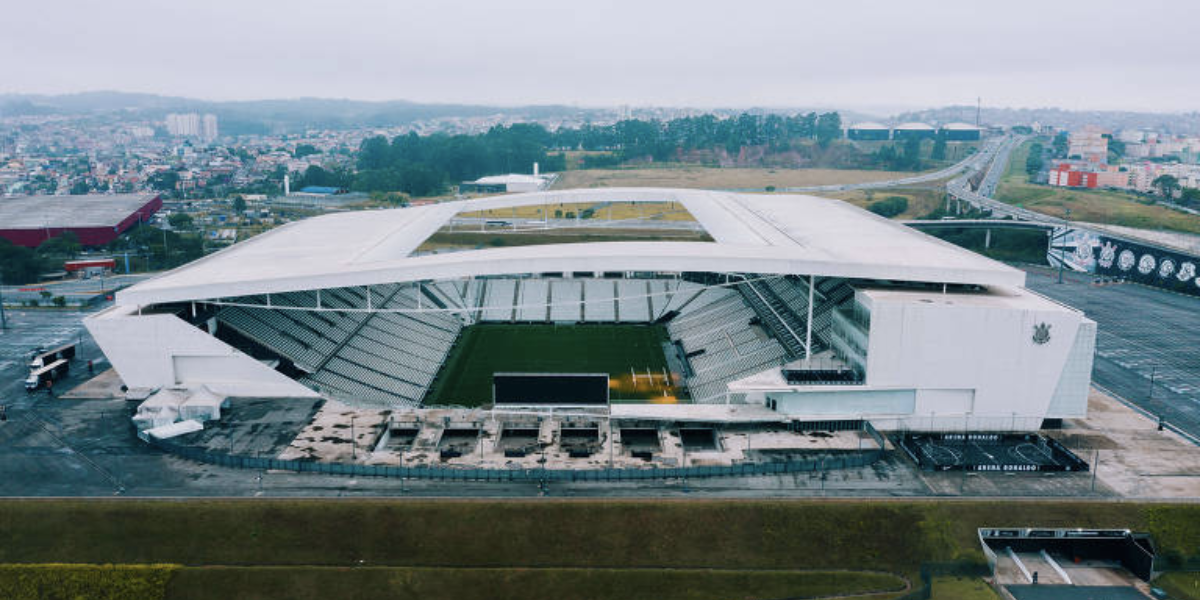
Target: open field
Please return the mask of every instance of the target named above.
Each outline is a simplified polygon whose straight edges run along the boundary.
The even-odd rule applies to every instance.
[[[472,231],[443,229],[430,236],[415,250],[417,254],[450,249],[475,249],[487,247],[511,247],[537,245],[631,241],[673,241],[704,242],[713,240],[706,232],[692,229],[665,229],[637,228],[621,229],[605,227],[601,228],[565,228],[549,229]]]
[[[915,187],[900,187],[887,189],[869,190],[856,190],[821,193],[821,196],[845,201],[861,208],[866,208],[872,203],[881,201],[891,196],[900,196],[908,199],[908,209],[903,213],[894,217],[901,220],[920,219],[945,206],[945,192],[943,188]]]
[[[1200,600],[1200,573],[1194,572],[1172,572],[1164,575],[1155,580],[1155,585],[1162,588],[1168,592],[1171,598],[1179,600]]]
[[[762,189],[772,185],[776,188],[871,182],[911,176],[915,173],[871,170],[732,168],[675,166],[658,168],[600,169],[569,171],[562,174],[554,189],[610,187],[660,187],[718,189]]]
[[[1200,545],[1200,505],[1072,501],[711,501],[442,501],[349,500],[161,501],[149,500],[13,500],[0,504],[0,563],[183,564],[168,587],[168,598],[364,597],[372,596],[516,598],[537,589],[538,596],[582,598],[652,598],[781,597],[898,588],[902,577],[914,582],[921,563],[932,561],[984,562],[975,529],[984,526],[1035,524],[1046,527],[1123,527],[1151,532],[1167,563],[1195,556]],[[972,578],[936,578],[934,598],[992,598]],[[1179,589],[1196,589],[1189,576],[1168,576]]]
[[[687,600],[768,599],[844,595],[903,590],[908,582],[897,576],[883,573],[855,572],[758,571],[693,569],[599,569],[547,568],[543,569],[363,567],[357,568],[317,567],[208,567],[183,569],[173,577],[167,591],[166,600],[221,600],[233,598],[304,600],[388,598],[416,598],[434,600],[557,598]]]
[[[947,576],[945,577],[935,577],[933,581],[931,600],[999,600],[999,596],[979,577],[957,577]]]
[[[499,209],[464,212],[456,216],[463,218],[476,218],[505,219],[510,218],[541,219],[547,216],[552,219],[575,218],[578,214],[583,219],[611,220],[666,221],[695,221],[694,217],[681,204],[674,202],[604,202],[602,203],[551,203],[540,206],[528,206]]]
[[[0,598],[7,600],[40,600],[75,599],[98,600],[157,600],[164,597],[168,583],[181,566],[175,565],[49,564],[26,565],[0,564]]]
[[[607,324],[558,326],[554,325],[485,323],[468,327],[451,352],[427,400],[426,405],[452,405],[477,406],[491,401],[493,372],[512,372],[608,373],[611,379],[610,392],[613,403],[625,400],[648,401],[660,399],[665,391],[672,401],[678,401],[676,389],[661,385],[662,374],[666,366],[662,345],[668,339],[662,325],[617,325]],[[648,370],[656,379],[658,385],[648,386],[645,375]],[[640,374],[636,386],[630,373],[632,368]]]
[[[995,199],[1059,218],[1066,218],[1066,209],[1070,209],[1070,220],[1149,229],[1163,229],[1194,233],[1200,233],[1200,216],[1191,215],[1167,208],[1141,202],[1137,196],[1123,192],[1110,190],[1064,188],[1028,183],[1024,167],[1031,143],[1027,142],[1014,150],[1008,169],[997,187]]]
[[[983,560],[976,531],[981,526],[1033,524],[1044,527],[1127,527],[1152,533],[1161,552],[1173,560],[1200,554],[1200,505],[1081,501],[799,501],[765,500],[731,501],[687,500],[614,501],[328,500],[176,501],[94,500],[13,500],[0,503],[0,562],[167,563],[194,565],[277,565],[372,566],[621,568],[822,569],[865,569],[912,574],[924,561]]]

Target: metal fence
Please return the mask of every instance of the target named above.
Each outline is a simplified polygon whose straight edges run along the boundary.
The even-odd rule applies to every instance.
[[[147,442],[160,450],[189,460],[233,468],[257,470],[281,470],[337,475],[455,481],[540,482],[614,481],[752,476],[825,471],[865,467],[882,460],[885,437],[864,420],[862,429],[876,441],[878,448],[846,456],[714,466],[699,466],[668,468],[537,469],[499,469],[426,466],[394,466],[319,462],[306,460],[288,460],[222,453],[151,438]]]

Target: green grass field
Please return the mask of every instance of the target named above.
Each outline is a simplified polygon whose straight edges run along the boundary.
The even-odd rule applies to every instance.
[[[1200,573],[1192,572],[1174,572],[1164,574],[1154,581],[1155,585],[1164,589],[1170,594],[1170,598],[1178,600],[1200,600]]]
[[[979,577],[958,577],[948,576],[933,578],[932,593],[931,600],[997,600],[1001,598]]]
[[[166,600],[223,600],[234,598],[301,600],[392,598],[418,598],[424,600],[519,600],[531,598],[558,598],[683,600],[772,599],[889,592],[904,589],[907,583],[900,577],[884,573],[836,571],[757,571],[694,569],[594,569],[562,568],[512,569],[499,568],[307,567],[210,567],[184,569],[176,573],[167,589]]]
[[[179,564],[166,587],[166,598],[423,598],[460,597],[655,598],[777,598],[897,588],[900,577],[916,583],[921,563],[952,561],[984,562],[976,528],[1025,522],[1046,527],[1118,527],[1150,532],[1167,563],[1200,556],[1200,505],[1070,501],[974,501],[604,500],[479,501],[475,500],[161,500],[39,500],[0,501],[0,563]],[[934,599],[992,600],[975,578],[937,577],[934,582]],[[1185,598],[1197,598],[1195,576],[1174,573],[1160,580]]]
[[[670,401],[679,401],[676,388],[663,385],[663,372],[666,366],[662,344],[669,340],[663,325],[635,325],[591,324],[560,326],[537,324],[513,324],[485,323],[465,328],[424,404],[476,406],[491,402],[493,372],[510,372],[608,373],[611,379],[610,392],[612,401],[663,401],[664,391]],[[647,370],[654,377],[653,385],[646,379]],[[630,372],[631,368],[638,373],[636,385]]]

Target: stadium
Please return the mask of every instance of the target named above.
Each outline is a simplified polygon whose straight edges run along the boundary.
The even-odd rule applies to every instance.
[[[129,389],[205,388],[220,396],[258,398],[331,398],[350,405],[398,410],[434,406],[523,408],[596,407],[648,419],[720,421],[742,419],[821,423],[868,420],[881,429],[1020,431],[1086,415],[1096,324],[1077,311],[1026,290],[1024,273],[836,200],[797,195],[633,188],[534,192],[397,209],[331,214],[289,224],[121,291],[112,307],[86,319],[86,325]]]

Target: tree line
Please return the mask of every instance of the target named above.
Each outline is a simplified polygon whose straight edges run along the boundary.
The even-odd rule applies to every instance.
[[[480,135],[436,134],[422,137],[412,132],[389,140],[381,135],[364,140],[359,149],[356,173],[311,167],[297,178],[296,189],[309,185],[326,185],[360,191],[401,191],[417,197],[442,193],[450,184],[497,173],[528,172],[535,161],[547,172],[566,170],[565,150],[607,151],[604,155],[585,157],[584,167],[611,167],[635,160],[662,161],[676,160],[684,152],[722,148],[733,153],[746,146],[765,146],[772,151],[783,151],[799,140],[813,140],[823,148],[842,136],[841,118],[838,113],[813,113],[792,116],[744,114],[723,120],[711,114],[667,120],[625,120],[609,125],[587,125],[550,131],[538,124],[499,125]]]
[[[636,162],[695,162],[694,152],[722,151],[735,154],[748,147],[765,149],[766,153],[796,152],[802,159],[843,168],[882,168],[896,170],[919,170],[923,168],[920,140],[885,144],[868,153],[851,144],[835,144],[843,135],[841,116],[836,112],[793,115],[744,113],[727,119],[708,114],[665,120],[624,120],[608,125],[587,125],[550,131],[537,123],[496,126],[482,134],[437,134],[422,136],[412,132],[389,139],[381,135],[365,139],[359,147],[355,169],[313,166],[293,176],[293,190],[315,185],[365,192],[402,192],[411,196],[426,196],[444,193],[455,183],[494,174],[529,172],[536,161],[546,173],[566,170],[566,151],[600,151],[581,157],[582,168],[612,168]],[[946,139],[935,139],[929,158],[937,161],[946,159]]]

